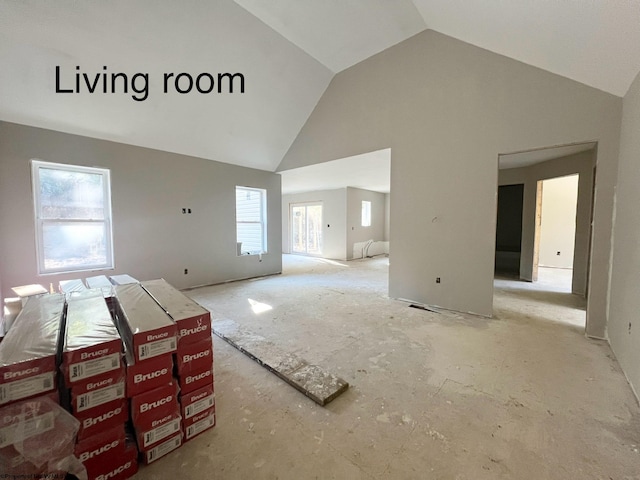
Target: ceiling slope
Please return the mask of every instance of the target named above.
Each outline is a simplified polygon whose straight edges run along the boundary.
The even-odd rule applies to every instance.
[[[277,166],[324,91],[332,76],[331,71],[246,11],[231,0],[166,2],[152,0],[82,1],[62,0],[54,2],[1,0],[0,9],[0,119],[20,123],[273,171]],[[60,89],[74,89],[76,66],[93,78],[107,66],[107,73],[125,72],[130,78],[137,73],[149,73],[148,98],[143,101],[133,101],[131,89],[126,95],[119,84],[117,94],[89,93],[85,87],[81,93],[56,93],[55,66],[60,66]],[[242,73],[245,78],[245,93],[239,93],[238,82],[233,93],[176,93],[174,88],[164,94],[163,74],[186,72],[196,77],[203,72],[212,74],[217,81],[217,73]],[[182,77],[182,89],[186,88],[188,78]],[[144,80],[139,76],[137,85],[140,90]]]

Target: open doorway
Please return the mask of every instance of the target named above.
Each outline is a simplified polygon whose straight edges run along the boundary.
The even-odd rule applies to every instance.
[[[540,317],[547,321],[570,324],[584,332],[586,324],[587,293],[591,242],[591,211],[593,203],[597,146],[595,141],[498,155],[498,195],[496,221],[496,274],[494,282],[494,314],[499,316],[501,309],[517,310],[529,316],[534,312],[540,312]],[[521,224],[518,250],[517,236],[507,237],[501,227],[500,196],[509,189],[517,192],[517,184],[522,188],[522,207],[519,203],[519,194],[512,195],[506,208],[513,210],[507,222],[512,234]],[[498,265],[505,262],[505,257],[510,260],[510,276],[499,272]]]
[[[534,252],[534,280],[566,292],[572,293],[572,286],[575,246],[577,202],[578,196],[579,174],[547,179],[538,181],[536,191],[536,228]]]

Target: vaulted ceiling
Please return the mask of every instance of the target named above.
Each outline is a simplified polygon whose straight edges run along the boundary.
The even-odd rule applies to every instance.
[[[274,171],[325,90],[333,75],[428,28],[622,97],[640,68],[640,0],[485,0],[478,2],[459,0],[185,0],[180,2],[153,0],[60,0],[51,3],[38,0],[0,0],[0,119],[262,169]],[[132,83],[125,95],[121,82],[115,85],[116,93],[103,93],[102,75],[95,93],[88,93],[82,74],[94,79],[97,74],[125,73],[129,82],[136,73],[149,75],[146,100],[135,101]],[[212,93],[178,93],[172,80],[183,71],[196,79],[200,73],[212,74],[217,86]],[[235,82],[234,93],[217,92],[218,73],[242,73],[246,81],[244,94]],[[80,93],[56,93],[56,65],[59,69],[58,89],[75,90],[76,73],[80,73]],[[170,79],[164,94],[164,73],[175,73]],[[188,77],[182,76],[178,88],[187,89]],[[203,75],[200,86],[206,91],[208,77]]]

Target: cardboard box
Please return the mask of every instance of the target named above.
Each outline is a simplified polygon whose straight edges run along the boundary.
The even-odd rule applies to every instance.
[[[143,287],[176,323],[178,328],[178,349],[182,343],[194,343],[211,337],[211,321],[210,312],[162,279],[141,282]]]
[[[155,461],[180,447],[182,443],[182,432],[179,433],[160,444],[152,449],[144,452],[143,459],[146,464],[149,464]]]
[[[81,461],[85,467],[89,478],[92,479],[99,475],[110,471],[111,467],[116,464],[125,452],[125,429],[123,424],[119,425],[82,440],[75,445],[74,454]]]
[[[212,384],[214,379],[213,368],[208,368],[201,371],[190,372],[190,373],[178,377],[179,385],[182,393],[185,394]]]
[[[125,379],[126,377],[124,367],[119,369],[90,379],[88,381],[76,384],[71,389],[71,406],[74,414],[81,414],[87,411],[118,400],[126,398]]]
[[[170,414],[155,420],[148,426],[141,427],[134,424],[138,447],[141,452],[145,452],[154,448],[168,438],[182,431],[182,426],[181,417],[177,409]]]
[[[213,368],[213,345],[211,336],[196,343],[179,344],[176,356],[176,364],[179,377],[187,375],[191,373]]]
[[[208,430],[214,427],[216,422],[215,413],[215,407],[213,407],[190,418],[190,421],[183,424],[184,442],[188,441],[207,430]]]
[[[66,323],[66,329],[62,357],[62,370],[66,383],[70,386],[121,368],[122,342],[105,302],[98,290],[93,296],[70,297],[68,301]]]
[[[135,363],[132,355],[127,350],[126,357],[126,369],[127,397],[133,397],[150,390],[161,387],[170,383],[173,379],[173,354],[167,354],[144,361]]]
[[[0,344],[0,405],[43,394],[56,389],[56,376],[58,361],[57,355],[63,324],[64,296],[59,294],[30,297],[11,329]]]
[[[130,402],[132,422],[137,431],[146,431],[151,429],[154,421],[174,414],[174,412],[179,412],[178,393],[178,386],[174,381],[161,387],[142,393],[131,398]]]
[[[138,284],[116,286],[116,295],[118,302],[117,322],[119,330],[128,350],[134,353],[134,360],[138,362],[175,351],[177,347],[177,330],[175,322],[164,312],[144,289]]]
[[[102,405],[98,407],[74,415],[80,422],[80,427],[77,436],[78,441],[80,441],[116,426],[122,425],[129,420],[129,411],[127,399],[120,399]]]
[[[59,281],[59,289],[60,293],[65,294],[69,294],[73,292],[82,292],[88,290],[84,284],[81,279],[73,279],[71,280],[63,280]]]
[[[138,284],[139,282],[138,280],[134,278],[127,274],[122,274],[120,275],[114,275],[109,277],[112,284],[115,285],[119,285]]]
[[[105,465],[105,469],[94,477],[95,480],[124,480],[129,478],[136,474],[138,470],[138,451],[134,442],[127,441],[125,447],[124,453],[119,458],[114,458],[112,463],[109,465]],[[90,475],[89,479],[93,478]]]
[[[105,298],[114,296],[114,286],[105,275],[94,276],[85,278],[85,283],[89,289],[96,289],[100,290]]]
[[[181,393],[180,398],[181,413],[185,424],[194,416],[210,409],[215,406],[215,397],[213,384],[210,384],[197,390],[187,393]]]

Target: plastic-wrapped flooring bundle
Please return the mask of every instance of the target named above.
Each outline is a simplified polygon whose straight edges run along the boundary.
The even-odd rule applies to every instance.
[[[52,294],[30,298],[0,345],[0,405],[44,394],[56,388],[57,357],[64,306],[64,295]]]
[[[86,473],[74,456],[75,439],[79,426],[79,421],[54,402],[47,395],[11,404],[0,409],[0,471],[17,475],[59,472],[71,472],[79,478],[86,478]]]

